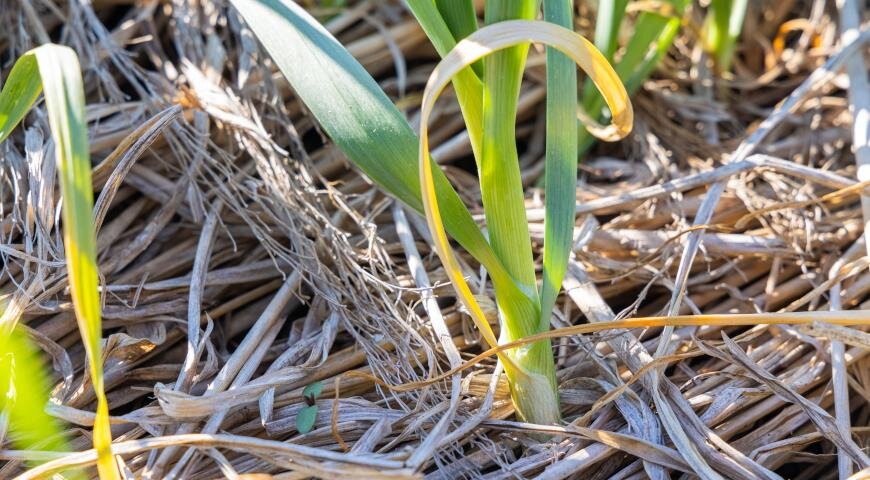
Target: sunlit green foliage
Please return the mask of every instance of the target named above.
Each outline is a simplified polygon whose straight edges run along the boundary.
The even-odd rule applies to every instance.
[[[93,215],[93,190],[82,77],[78,59],[74,51],[67,47],[49,44],[32,50],[21,57],[13,67],[0,93],[0,142],[4,141],[29,110],[42,90],[55,149],[55,155],[60,178],[63,203],[63,233],[67,274],[76,317],[88,360],[90,377],[97,396],[97,409],[93,435],[95,448],[99,454],[98,469],[102,479],[120,478],[111,451],[111,434],[109,426],[108,406],[104,392],[100,342],[102,336]],[[16,369],[33,368],[28,361],[16,360],[11,365]],[[10,376],[16,380],[23,378],[19,372],[12,370]],[[14,428],[40,427],[26,423],[16,424]]]

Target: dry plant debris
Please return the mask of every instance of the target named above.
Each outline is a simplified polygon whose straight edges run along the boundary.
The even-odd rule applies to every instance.
[[[0,70],[4,79],[15,58],[48,39],[76,49],[85,74],[103,305],[103,361],[116,455],[127,478],[339,478],[672,478],[869,478],[870,344],[867,331],[828,325],[652,328],[611,331],[554,340],[564,426],[516,423],[501,368],[492,359],[428,385],[400,392],[377,384],[404,385],[440,375],[485,349],[468,317],[458,308],[423,219],[385,195],[349,166],[295,97],[238,15],[226,2],[100,0],[71,2],[0,0]],[[860,1],[781,0],[750,3],[731,73],[717,74],[698,52],[700,4],[687,9],[687,22],[657,69],[634,97],[635,131],[619,144],[594,146],[580,166],[573,254],[552,321],[553,328],[641,316],[870,309],[870,277],[864,233],[867,136],[866,19]],[[66,282],[54,159],[45,109],[40,107],[0,149],[0,298],[6,305],[2,323],[16,316],[54,374],[49,413],[65,422],[74,454],[14,449],[15,434],[0,411],[0,478],[35,478],[75,466],[94,478],[96,454],[90,449],[95,402]],[[399,2],[359,1],[348,5],[303,3],[346,46],[416,124],[423,87],[438,59],[418,25]],[[544,50],[532,48],[519,105],[520,161],[535,258],[544,236],[542,211]],[[480,213],[480,193],[468,163],[471,147],[453,99],[443,95],[429,123],[432,152],[473,212]],[[297,416],[308,405],[303,390],[317,380],[324,384],[312,430],[299,434]],[[492,284],[470,256],[458,258],[477,293],[491,297]],[[590,6],[581,1],[574,30],[592,37]],[[685,458],[674,434],[693,445],[704,464]]]

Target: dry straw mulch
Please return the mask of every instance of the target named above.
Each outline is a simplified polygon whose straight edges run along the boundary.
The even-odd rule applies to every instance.
[[[714,472],[729,479],[837,477],[837,454],[866,469],[870,391],[870,345],[864,332],[827,326],[652,329],[563,338],[555,342],[565,426],[535,426],[514,421],[506,385],[492,360],[430,386],[399,393],[373,383],[371,375],[393,386],[423,380],[480,351],[479,338],[456,306],[421,219],[371,186],[325,138],[226,2],[99,0],[66,2],[1,0],[0,63],[4,76],[18,54],[49,38],[76,48],[85,70],[95,176],[105,323],[104,363],[116,448],[129,478],[237,478],[254,472],[284,478],[355,476],[361,478],[668,478]],[[843,64],[867,73],[859,48],[843,49],[839,13],[830,1],[751,1],[734,75],[714,76],[699,53],[696,30],[686,27],[653,78],[633,100],[639,117],[632,137],[616,145],[596,146],[580,166],[575,254],[553,322],[554,327],[643,315],[869,308],[870,281],[852,145],[852,117]],[[49,412],[67,423],[75,455],[10,450],[9,434],[0,434],[0,479],[22,474],[28,459],[51,459],[56,467],[93,464],[89,433],[94,401],[65,279],[53,158],[44,111],[38,110],[0,151],[0,294],[9,304],[2,321],[17,318],[46,355],[56,380]],[[420,29],[398,2],[361,1],[342,9],[311,7],[414,120],[421,90],[437,58]],[[543,53],[532,48],[517,131],[536,253],[543,237],[539,181],[543,166]],[[457,105],[445,97],[432,136],[436,156],[471,207],[481,205]],[[325,383],[314,431],[299,435],[294,417],[304,405],[301,388],[319,379]],[[481,293],[492,295],[485,274],[466,256],[467,272]],[[835,400],[850,411],[851,427],[834,421]],[[577,29],[590,35],[589,12],[581,4]],[[837,348],[845,350],[845,368],[832,375]]]

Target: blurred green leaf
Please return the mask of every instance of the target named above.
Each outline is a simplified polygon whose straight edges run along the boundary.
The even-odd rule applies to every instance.
[[[724,72],[730,70],[737,38],[741,32],[749,0],[712,0],[705,20],[704,29],[705,48],[712,56],[715,61],[716,67],[719,72]]]
[[[7,412],[13,441],[16,448],[55,451],[68,451],[68,446],[62,434],[61,423],[46,413],[45,408],[48,402],[49,381],[43,359],[20,329],[16,328],[10,334],[0,335],[0,411]]]
[[[617,40],[619,32],[628,2],[628,0],[599,0],[596,18],[594,40],[595,45],[609,61],[613,62],[613,56],[617,49],[618,45]]]

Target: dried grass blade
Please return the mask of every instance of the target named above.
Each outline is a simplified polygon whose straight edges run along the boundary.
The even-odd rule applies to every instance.
[[[848,97],[851,106],[852,120],[852,145],[857,165],[857,176],[860,183],[869,180],[868,168],[870,164],[870,101],[870,83],[867,76],[867,66],[863,53],[853,55],[846,63],[845,69],[849,79]],[[835,415],[841,429],[849,429],[851,421],[851,409],[849,405],[849,391],[847,383],[843,343],[835,339],[831,343],[832,370],[835,404]],[[846,43],[859,35],[862,15],[866,9],[866,2],[862,4],[855,0],[839,0],[841,40]],[[870,254],[870,233],[867,228],[870,217],[870,197],[862,194],[861,199],[862,212],[865,228],[865,249]],[[849,476],[852,471],[852,466],[846,456],[839,454],[838,465],[841,478]]]
[[[723,331],[722,336],[729,353],[730,360],[735,362],[748,372],[756,381],[764,384],[776,394],[801,408],[807,416],[825,437],[829,439],[843,452],[847,455],[862,468],[870,467],[870,457],[854,442],[849,431],[843,431],[835,419],[819,406],[800,395],[776,377],[760,367],[731,339]]]

